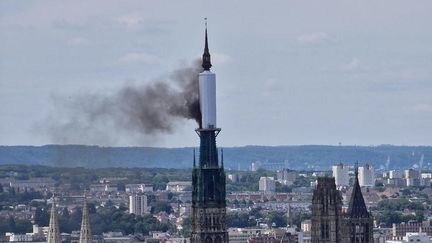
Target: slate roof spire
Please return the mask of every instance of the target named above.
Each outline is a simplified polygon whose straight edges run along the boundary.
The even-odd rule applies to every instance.
[[[353,189],[351,196],[347,213],[350,218],[366,218],[370,216],[369,211],[368,213],[367,209],[361,190],[361,188],[359,184],[358,175],[358,163],[356,163],[355,168],[355,177]]]

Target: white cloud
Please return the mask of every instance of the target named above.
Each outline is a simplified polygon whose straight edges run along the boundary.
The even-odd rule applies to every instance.
[[[327,64],[327,66],[321,67],[319,70],[323,72],[328,72],[335,73],[333,72],[339,73],[343,73],[356,71],[357,73],[360,72],[365,73],[363,72],[368,72],[373,71],[368,68],[361,65],[361,61],[356,57],[352,57],[350,61],[345,62],[341,62],[334,64]]]
[[[360,64],[360,60],[358,58],[354,57],[349,62],[342,65],[341,68],[342,71],[353,71],[359,68]]]
[[[211,54],[211,58],[213,63],[216,64],[220,65],[228,63],[232,61],[232,60],[231,56],[228,55],[223,53],[213,53],[215,54]]]
[[[139,63],[153,65],[159,64],[161,62],[160,58],[154,55],[141,52],[132,53],[134,52],[130,53],[128,53],[122,56],[118,59],[118,62],[123,64],[134,63]]]
[[[312,33],[306,33],[299,36],[297,38],[298,43],[304,45],[317,45],[334,41],[327,33],[323,32],[316,32]]]
[[[144,24],[144,20],[142,17],[135,15],[127,15],[117,18],[117,23],[119,23],[121,27],[125,28],[128,31],[136,31],[142,28],[143,22]]]
[[[75,37],[73,38],[72,38],[68,40],[67,39],[67,44],[71,46],[76,46],[89,44],[90,42],[89,40],[81,37]]]
[[[419,112],[432,112],[432,104],[421,103],[414,105],[412,108],[412,110]]]

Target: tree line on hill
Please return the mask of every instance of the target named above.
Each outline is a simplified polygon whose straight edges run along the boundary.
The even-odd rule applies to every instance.
[[[377,168],[401,168],[411,167],[418,162],[424,154],[425,165],[431,170],[432,146],[394,146],[390,145],[370,146],[338,146],[316,145],[301,145],[299,146],[258,146],[228,147],[224,148],[224,156],[226,168],[247,170],[252,162],[260,161],[263,165],[275,163],[286,163],[289,169],[304,170],[316,170],[327,169],[336,162],[343,162],[349,164],[357,162],[369,162]],[[91,168],[122,167],[143,167],[152,168],[156,167],[167,168],[191,168],[193,159],[193,148],[162,148],[140,147],[105,147],[78,145],[46,145],[44,146],[0,146],[0,164],[19,164],[46,165],[62,167],[72,167],[79,166]],[[388,158],[390,159],[387,165]]]

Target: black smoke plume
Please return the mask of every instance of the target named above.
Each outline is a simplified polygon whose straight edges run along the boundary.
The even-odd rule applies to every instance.
[[[186,119],[191,119],[196,121],[201,128],[201,113],[199,103],[198,75],[202,70],[200,62],[196,61],[190,66],[176,70],[164,81],[156,81],[146,85],[128,85],[110,94],[92,93],[82,93],[70,97],[54,96],[54,110],[46,120],[41,124],[43,129],[55,143],[71,144],[98,144],[107,145],[119,142],[116,136],[122,134],[131,135],[132,139],[146,141],[156,138],[160,135],[174,132],[178,124]]]

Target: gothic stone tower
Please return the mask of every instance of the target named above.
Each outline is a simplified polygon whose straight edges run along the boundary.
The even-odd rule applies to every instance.
[[[356,243],[373,243],[373,219],[372,215],[368,212],[361,190],[359,183],[358,176],[358,169],[356,165],[355,174],[355,179],[350,201],[348,209],[346,216],[346,234],[349,239],[347,239],[347,242]]]
[[[195,154],[194,157],[194,165],[192,177],[192,184],[193,188],[192,197],[192,224],[191,243],[228,243],[228,235],[226,226],[225,175],[223,165],[223,153],[221,156],[221,163],[218,162],[218,155],[216,145],[216,135],[222,130],[216,127],[216,92],[215,94],[216,83],[215,74],[210,71],[211,66],[209,48],[208,50],[207,27],[205,33],[205,45],[202,66],[204,70],[199,76],[200,103],[200,107],[202,115],[202,125],[196,130],[200,138],[200,143],[199,164],[195,165]]]
[[[342,236],[343,232],[342,223],[343,218],[341,210],[342,208],[342,198],[339,191],[336,189],[335,180],[334,178],[322,177],[318,179],[317,186],[313,193],[312,206],[312,228],[311,243],[338,243],[343,242]]]

